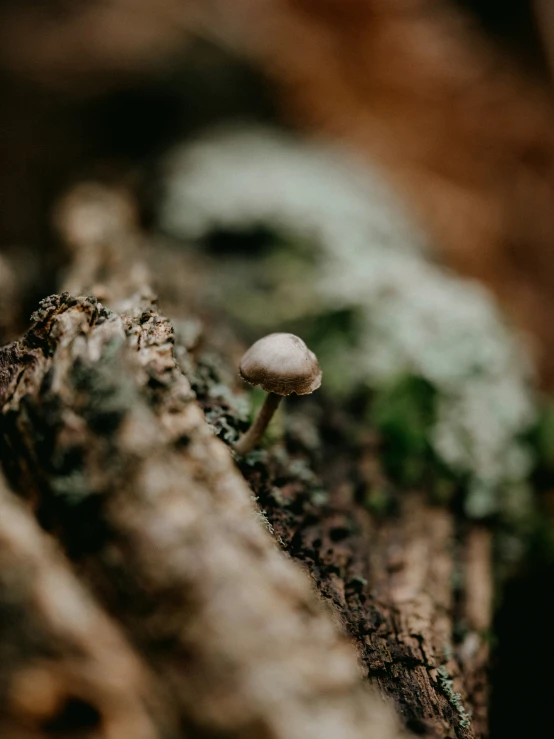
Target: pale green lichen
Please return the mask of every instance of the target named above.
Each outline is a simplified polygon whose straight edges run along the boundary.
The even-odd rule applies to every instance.
[[[212,286],[211,298],[257,331],[301,325],[323,366],[327,391],[345,394],[363,386],[370,390],[378,406],[379,395],[390,400],[407,381],[432,390],[430,405],[421,418],[417,417],[419,397],[398,407],[404,418],[413,459],[429,450],[451,475],[465,483],[467,514],[478,517],[501,511],[519,517],[529,501],[528,477],[534,462],[533,451],[523,439],[538,417],[532,389],[532,373],[523,344],[503,319],[485,288],[448,272],[429,261],[421,236],[405,217],[378,173],[352,165],[344,152],[330,151],[262,128],[214,133],[184,147],[170,157],[161,220],[165,230],[190,242],[203,239],[216,229],[242,233],[261,227],[278,235],[273,249],[265,249],[255,258],[248,255],[217,257],[211,267],[217,269],[217,287]]]
[[[437,669],[437,675],[440,687],[450,704],[458,714],[460,719],[460,726],[463,728],[469,728],[471,725],[471,716],[464,707],[461,694],[454,691],[454,685],[446,666],[442,666]]]
[[[267,512],[260,507],[260,502],[257,496],[252,495],[251,498],[254,505],[254,515],[256,518],[269,533],[276,543],[280,545],[284,550],[285,546],[281,536],[276,533],[274,528],[267,516]]]

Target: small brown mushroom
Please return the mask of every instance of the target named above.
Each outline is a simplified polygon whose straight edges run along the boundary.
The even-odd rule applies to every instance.
[[[316,356],[299,337],[289,333],[272,333],[254,343],[243,356],[239,368],[240,375],[247,382],[253,385],[260,385],[268,394],[260,411],[251,427],[233,446],[236,452],[243,455],[252,450],[260,440],[280,402],[281,397],[293,393],[300,395],[309,394],[320,387],[322,375]]]

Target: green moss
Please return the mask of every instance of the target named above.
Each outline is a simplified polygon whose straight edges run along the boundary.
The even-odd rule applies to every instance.
[[[259,127],[216,133],[190,143],[172,156],[161,218],[168,230],[187,241],[208,245],[201,259],[207,275],[217,274],[218,279],[201,281],[202,300],[234,317],[247,340],[258,338],[261,332],[289,330],[302,336],[318,355],[323,371],[323,391],[343,402],[364,392],[372,398],[366,420],[380,431],[387,472],[404,485],[423,484],[437,503],[449,503],[457,492],[465,495],[464,512],[471,517],[510,516],[515,522],[527,504],[530,472],[537,450],[523,438],[536,420],[536,404],[526,351],[499,312],[493,298],[479,285],[455,276],[429,261],[415,227],[407,221],[377,171],[360,171],[344,157]],[[554,414],[541,423],[539,444],[554,465]],[[357,408],[361,416],[367,406],[364,400]]]
[[[345,399],[359,388],[361,374],[359,365],[355,360],[363,327],[362,317],[357,309],[348,307],[338,310],[322,310],[312,315],[285,324],[283,329],[301,336],[317,354],[320,365],[324,370],[324,386],[327,393],[337,398]]]
[[[535,444],[538,451],[539,461],[539,465],[547,472],[554,475],[554,400],[547,398],[543,398],[539,416],[537,423],[531,434],[531,441]]]
[[[367,491],[364,497],[364,505],[368,511],[377,515],[384,515],[388,513],[395,504],[394,499],[390,491],[383,487],[374,487]]]
[[[427,381],[416,377],[404,377],[378,391],[368,411],[368,419],[381,433],[384,441],[383,460],[388,473],[397,480],[408,485],[415,484],[422,478],[424,471],[432,456],[429,444],[429,432],[435,419],[435,403],[436,391]]]

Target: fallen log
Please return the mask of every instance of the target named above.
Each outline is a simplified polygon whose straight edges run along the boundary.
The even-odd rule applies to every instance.
[[[361,671],[394,701],[405,724],[424,736],[470,738],[485,733],[486,691],[481,690],[486,662],[482,632],[486,628],[489,568],[487,548],[470,548],[471,537],[460,533],[452,513],[413,495],[400,502],[400,514],[377,523],[350,497],[329,488],[330,503],[316,505],[308,482],[279,456],[268,454],[260,464],[236,467],[230,452],[203,417],[208,400],[192,390],[194,358],[176,341],[171,322],[158,311],[139,258],[142,238],[123,195],[87,187],[73,194],[57,216],[66,241],[73,245],[72,265],[65,283],[78,293],[94,292],[103,299],[62,293],[43,300],[24,339],[0,350],[0,389],[2,461],[13,488],[29,501],[40,524],[60,541],[73,566],[159,681],[177,717],[180,736],[271,738],[397,737],[401,734],[388,706],[361,683]],[[472,649],[454,650],[453,568],[466,562],[470,582],[462,609],[486,615],[471,624]],[[281,544],[308,570],[336,617],[323,607],[302,570],[281,552],[261,524],[251,493],[256,493]],[[357,646],[360,668],[350,642]],[[232,424],[241,425],[226,408]],[[474,605],[486,593],[481,609]]]

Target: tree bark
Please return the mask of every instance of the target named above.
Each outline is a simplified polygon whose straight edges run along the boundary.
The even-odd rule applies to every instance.
[[[406,724],[419,734],[446,737],[474,737],[487,735],[487,682],[488,650],[484,635],[490,625],[491,585],[489,533],[473,527],[464,532],[457,531],[454,516],[446,510],[426,503],[425,496],[415,493],[400,500],[397,514],[380,520],[371,517],[363,508],[342,503],[340,493],[331,491],[331,503],[323,507],[315,503],[309,491],[284,469],[273,468],[269,478],[279,479],[279,487],[264,479],[265,472],[244,469],[277,536],[296,559],[304,563],[325,597],[332,603],[341,623],[354,640],[367,678],[385,694],[391,696]],[[465,631],[458,644],[454,644],[454,624],[463,624]],[[456,586],[455,572],[462,582]]]
[[[170,702],[161,700],[160,686],[117,627],[103,612],[79,583],[49,537],[41,531],[29,511],[8,490],[0,479],[0,640],[1,648],[0,691],[0,736],[21,739],[59,732],[85,732],[101,728],[106,739],[116,739],[126,736],[142,739],[156,739],[168,736],[172,710]]]
[[[489,588],[489,563],[485,537],[475,543],[474,534],[460,531],[452,514],[414,494],[399,501],[399,515],[374,521],[352,498],[329,488],[329,502],[322,506],[315,500],[308,455],[263,454],[258,462],[242,461],[240,475],[230,452],[205,421],[203,412],[216,402],[208,393],[192,392],[194,357],[177,342],[170,321],[157,310],[139,254],[149,248],[133,219],[133,207],[123,194],[89,187],[77,190],[58,211],[58,225],[72,251],[72,266],[65,282],[75,294],[92,292],[103,300],[62,293],[43,300],[24,339],[0,351],[0,396],[3,463],[14,490],[29,501],[40,524],[60,541],[76,572],[123,632],[121,639],[155,677],[171,707],[175,736],[305,739],[400,736],[388,706],[363,686],[354,652],[340,631],[346,628],[367,677],[394,701],[406,725],[427,736],[468,738],[483,735],[486,726],[482,632],[487,626]],[[322,607],[301,569],[278,550],[256,515],[251,492],[257,496],[280,543],[309,573],[335,614]],[[467,613],[468,630],[459,650],[453,645],[453,623]],[[467,574],[463,598],[456,598],[451,575],[458,566]],[[218,408],[232,430],[241,424],[222,400]],[[102,706],[93,701],[94,708],[104,719]],[[475,710],[472,721],[464,710]]]

